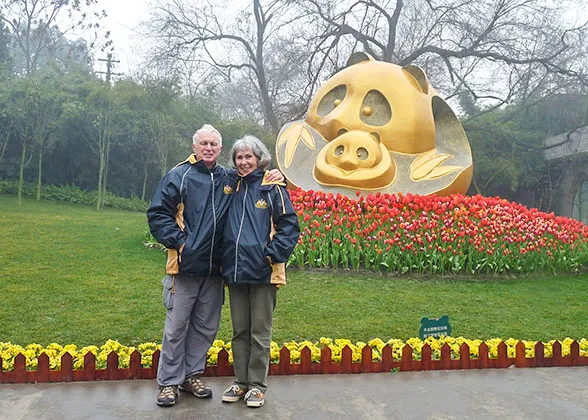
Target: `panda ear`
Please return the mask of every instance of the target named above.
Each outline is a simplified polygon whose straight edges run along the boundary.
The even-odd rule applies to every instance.
[[[368,54],[364,52],[354,52],[349,58],[346,64],[346,67],[348,67],[359,63],[365,61],[371,61],[375,60]]]
[[[417,66],[412,65],[408,65],[403,67],[403,71],[404,71],[411,75],[417,82],[423,93],[428,94],[428,81],[426,76],[423,70]]]

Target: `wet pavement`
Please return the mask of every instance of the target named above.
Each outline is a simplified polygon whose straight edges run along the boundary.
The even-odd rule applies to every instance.
[[[343,375],[270,376],[265,406],[258,408],[248,408],[242,401],[231,404],[221,402],[221,394],[232,378],[205,378],[206,383],[213,389],[213,398],[203,400],[182,392],[179,402],[172,408],[161,408],[156,405],[157,384],[154,380],[101,381],[45,384],[0,384],[0,420],[31,419],[101,420],[124,419],[228,419],[248,418],[265,419],[457,419],[547,419],[588,420],[588,367],[553,368],[523,368],[447,371],[408,372]]]

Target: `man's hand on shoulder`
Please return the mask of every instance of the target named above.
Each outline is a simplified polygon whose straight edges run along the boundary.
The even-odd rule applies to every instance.
[[[275,181],[281,182],[285,180],[284,176],[279,169],[273,169],[268,172],[266,179],[269,182],[277,182]]]

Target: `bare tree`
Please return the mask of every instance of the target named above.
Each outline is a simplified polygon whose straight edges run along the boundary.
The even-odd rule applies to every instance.
[[[289,80],[296,79],[294,74],[302,65],[308,52],[303,48],[295,48],[300,33],[292,30],[292,24],[303,18],[289,1],[273,0],[266,2],[254,0],[241,10],[236,11],[232,1],[198,4],[184,0],[162,1],[154,13],[150,25],[151,37],[160,41],[154,55],[158,60],[167,62],[171,59],[180,62],[199,63],[200,78],[208,88],[214,85],[215,92],[222,95],[249,117],[258,115],[265,126],[277,134],[281,125],[282,105],[288,102],[292,85]],[[246,96],[249,101],[248,106],[239,101]],[[295,62],[293,67],[283,68],[289,62]],[[287,60],[282,59],[287,51],[289,56]]]
[[[10,30],[18,51],[21,56],[24,68],[16,70],[27,75],[33,74],[39,66],[41,58],[48,55],[53,51],[59,48],[59,43],[67,40],[64,35],[76,29],[82,29],[87,33],[92,31],[97,32],[100,27],[99,20],[106,15],[104,11],[91,10],[99,2],[95,0],[5,0],[0,3],[0,20],[4,21]],[[109,45],[108,34],[107,32],[103,47]],[[75,43],[68,42],[67,48],[76,47]],[[67,13],[68,19],[60,20],[57,19]],[[100,39],[96,33],[95,39]],[[57,30],[58,22],[61,27]]]
[[[318,49],[314,58],[319,64],[319,69],[337,51],[344,56],[353,50],[360,49],[381,60],[403,65],[416,64],[422,66],[435,85],[448,99],[466,91],[474,100],[497,107],[515,100],[526,101],[560,89],[572,78],[576,83],[587,83],[584,39],[588,38],[588,26],[586,22],[574,23],[571,18],[572,10],[580,10],[583,2],[573,1],[556,2],[545,0],[418,0],[407,2],[400,0],[344,0],[335,3],[329,0],[302,0],[307,12],[315,16],[321,24]]]

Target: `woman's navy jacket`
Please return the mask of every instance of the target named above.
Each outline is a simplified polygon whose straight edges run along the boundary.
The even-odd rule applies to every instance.
[[[244,177],[240,177],[235,191],[228,218],[224,228],[222,262],[222,275],[227,285],[246,284],[269,284],[272,279],[272,269],[279,265],[284,266],[297,244],[300,232],[298,219],[283,182],[269,183],[265,181],[266,172],[259,168]]]

